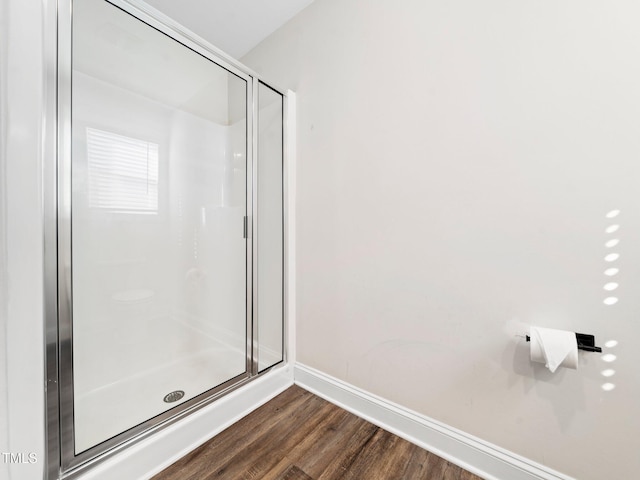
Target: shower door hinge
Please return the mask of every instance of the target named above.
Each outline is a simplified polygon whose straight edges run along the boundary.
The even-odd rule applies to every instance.
[[[248,238],[248,216],[244,216],[243,219],[243,238],[246,239]]]

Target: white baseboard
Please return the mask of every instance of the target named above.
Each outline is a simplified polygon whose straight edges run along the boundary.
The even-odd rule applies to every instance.
[[[487,480],[575,480],[563,474],[456,429],[395,404],[307,366],[297,363],[294,369],[294,381],[301,387],[388,431],[397,435]]]
[[[179,459],[291,386],[293,382],[293,370],[291,366],[285,365],[275,369],[252,381],[170,426],[139,442],[90,469],[87,473],[76,477],[77,480],[149,479]]]

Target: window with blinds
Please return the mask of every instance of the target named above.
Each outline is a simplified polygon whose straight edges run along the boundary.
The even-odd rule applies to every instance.
[[[114,212],[148,214],[158,214],[158,144],[124,136],[93,128],[87,128],[87,137],[89,204],[91,208],[105,209]]]

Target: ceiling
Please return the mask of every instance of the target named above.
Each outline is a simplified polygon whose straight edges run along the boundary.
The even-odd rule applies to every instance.
[[[236,59],[240,58],[303,9],[313,2],[313,0],[156,0],[144,0],[149,4]]]

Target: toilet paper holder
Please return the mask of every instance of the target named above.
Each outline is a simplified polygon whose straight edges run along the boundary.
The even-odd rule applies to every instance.
[[[595,336],[589,334],[575,333],[577,342],[577,349],[592,352],[602,352],[601,347],[595,346]],[[526,341],[529,342],[530,340],[530,336],[525,334]]]

